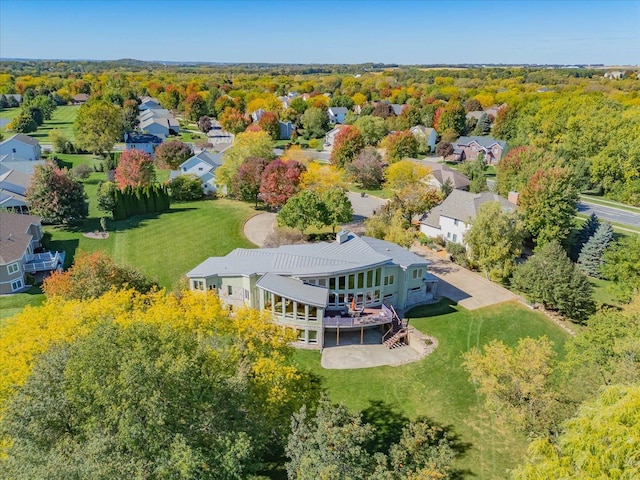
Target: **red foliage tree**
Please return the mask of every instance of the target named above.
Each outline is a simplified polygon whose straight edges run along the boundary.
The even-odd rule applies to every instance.
[[[152,158],[149,154],[141,150],[134,149],[123,152],[119,160],[115,173],[115,182],[120,189],[130,186],[133,187],[146,186],[155,181],[155,170]]]
[[[259,126],[270,135],[273,140],[279,140],[280,134],[280,125],[278,117],[275,113],[271,112],[265,112],[263,114],[258,122]]]
[[[247,116],[241,113],[235,108],[227,107],[220,117],[220,123],[223,129],[228,132],[235,134],[245,131],[249,123]]]
[[[354,126],[344,126],[336,136],[333,148],[331,154],[331,163],[340,167],[344,167],[352,162],[353,160],[360,152],[364,148],[365,144],[363,137],[359,129]]]
[[[193,151],[189,145],[179,140],[171,140],[163,143],[156,148],[154,152],[154,160],[158,168],[165,169],[178,169],[179,166],[193,155]]]
[[[269,164],[265,169],[262,175],[260,187],[260,195],[265,203],[275,208],[280,207],[286,203],[289,198],[296,194],[299,190],[300,176],[306,169],[302,163],[292,160],[284,162],[278,158]]]
[[[235,196],[246,201],[255,201],[257,207],[257,205],[263,173],[269,162],[263,158],[253,157],[249,157],[243,161],[232,181],[232,191]]]

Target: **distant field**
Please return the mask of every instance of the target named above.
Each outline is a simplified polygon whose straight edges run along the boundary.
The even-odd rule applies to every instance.
[[[38,128],[36,132],[29,133],[29,136],[36,138],[42,143],[50,143],[50,139],[49,134],[53,129],[61,129],[70,140],[74,140],[73,126],[79,106],[59,106],[54,112],[51,120],[45,121],[43,125]],[[0,118],[12,120],[20,113],[21,108],[13,108],[0,111]],[[4,126],[0,130],[7,136],[9,133]]]

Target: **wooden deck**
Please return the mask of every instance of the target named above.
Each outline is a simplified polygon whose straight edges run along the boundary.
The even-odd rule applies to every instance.
[[[327,329],[373,327],[388,324],[392,322],[392,317],[383,314],[381,308],[366,308],[360,315],[346,316],[337,311],[335,313],[330,311],[323,317],[323,326]]]

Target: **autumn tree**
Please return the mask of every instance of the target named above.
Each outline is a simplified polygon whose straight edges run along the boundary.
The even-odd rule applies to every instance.
[[[541,169],[551,169],[558,161],[552,153],[539,148],[526,146],[510,149],[508,153],[502,158],[496,167],[496,189],[499,194],[506,197],[510,191],[521,192],[534,174]]]
[[[212,128],[212,124],[211,119],[209,116],[205,115],[199,118],[197,122],[198,129],[203,133],[205,133],[209,132]]]
[[[360,116],[356,121],[354,125],[360,130],[362,137],[366,145],[376,146],[380,140],[387,136],[388,130],[384,119],[377,116],[366,115],[364,116]]]
[[[223,153],[223,164],[216,171],[216,176],[219,184],[226,186],[230,194],[233,194],[233,180],[240,166],[246,159],[251,157],[260,158],[270,161],[273,157],[273,149],[275,145],[268,133],[261,131],[259,132],[246,132],[239,134],[235,137],[233,145]]]
[[[179,166],[191,157],[194,153],[190,146],[179,140],[169,140],[157,146],[154,152],[154,160],[158,168],[165,169],[170,169],[177,170]]]
[[[418,153],[419,143],[413,134],[408,130],[395,132],[385,137],[381,143],[381,146],[386,150],[386,160],[391,164],[406,158],[414,158]]]
[[[400,209],[394,210],[387,205],[382,207],[377,213],[365,221],[365,235],[376,238],[395,243],[409,249],[416,236],[405,216]]]
[[[384,178],[384,162],[381,156],[374,147],[365,147],[347,167],[347,171],[351,177],[363,188],[370,189],[374,189],[379,188]]]
[[[483,155],[479,155],[475,160],[463,162],[463,172],[470,179],[469,191],[473,193],[478,193],[489,190],[488,189],[485,173],[488,167],[484,160]]]
[[[141,150],[135,149],[124,151],[120,157],[115,172],[115,182],[120,190],[127,186],[136,187],[147,186],[154,182],[156,177],[153,160],[149,154]]]
[[[357,127],[348,125],[342,128],[335,138],[334,144],[331,153],[331,163],[341,168],[349,165],[365,146],[363,138],[358,128]]]
[[[449,131],[454,132],[458,135],[462,135],[464,132],[466,124],[466,113],[464,108],[458,101],[450,101],[443,109],[438,118],[438,123],[434,125],[437,131],[443,133]]]
[[[299,191],[300,176],[306,168],[300,163],[293,161],[284,162],[277,159],[268,164],[262,175],[260,190],[260,194],[263,201],[268,205],[275,208],[281,207],[294,195]]]
[[[413,221],[414,217],[429,212],[431,209],[442,201],[441,192],[435,188],[419,182],[408,184],[396,191],[389,204],[389,208],[393,210],[401,213],[408,226]]]
[[[121,108],[113,104],[103,101],[91,101],[80,106],[74,123],[75,145],[79,148],[98,154],[104,154],[110,151],[123,134],[124,128],[122,112]]]
[[[218,116],[222,129],[235,135],[245,131],[250,122],[247,116],[238,111],[236,108],[231,107],[227,107],[222,114]]]
[[[593,288],[588,279],[580,270],[567,256],[565,251],[557,241],[551,241],[536,249],[535,255],[516,269],[511,284],[517,289],[525,293],[529,300],[543,304],[547,308],[555,310],[577,322],[583,322],[596,310],[592,295]]]
[[[556,167],[546,170],[538,170],[530,179],[519,197],[519,203],[522,208],[524,221],[528,232],[532,235],[538,245],[543,245],[553,240],[563,242],[571,231],[573,219],[577,211],[578,191],[574,183],[571,170],[565,168]]]
[[[47,297],[57,296],[68,300],[73,299],[81,299],[96,298],[102,295],[112,288],[120,289],[129,288],[145,293],[158,286],[134,268],[126,266],[119,266],[105,253],[101,251],[90,253],[80,251],[76,253],[74,264],[65,272],[55,272],[44,280],[42,289]]]
[[[344,171],[333,165],[321,163],[317,161],[311,161],[306,166],[306,170],[302,173],[300,183],[301,189],[312,189],[320,192],[325,191],[333,187],[339,187],[344,188],[347,186],[344,178]],[[280,159],[285,162],[285,155]]]
[[[271,112],[265,112],[261,117],[258,124],[263,130],[269,134],[274,141],[279,140],[280,136],[280,122],[278,117],[275,113]]]
[[[453,154],[454,150],[453,146],[450,142],[440,141],[436,146],[436,154],[439,156],[443,157],[445,159],[451,155]]]
[[[245,201],[255,202],[257,207],[259,197],[262,175],[268,163],[266,159],[255,157],[249,157],[242,162],[235,175],[232,184],[232,191],[234,195]]]
[[[45,165],[36,165],[26,195],[32,214],[41,216],[43,221],[56,224],[76,224],[84,220],[88,214],[88,203],[83,183],[75,178],[66,168],[60,169],[52,162],[46,162]]]
[[[397,190],[404,188],[405,186],[422,182],[430,172],[429,168],[421,164],[406,158],[405,160],[401,160],[391,165],[385,170],[384,175],[387,187]]]
[[[31,115],[23,111],[18,115],[14,118],[11,121],[7,126],[11,131],[18,133],[28,133],[33,132],[37,130],[38,126],[36,122]]]
[[[386,102],[378,102],[374,107],[373,111],[371,115],[379,117],[383,119],[396,116],[392,106],[392,105]]]
[[[138,127],[139,123],[138,114],[139,116],[138,101],[133,99],[129,99],[124,101],[122,109],[123,125],[123,132],[133,132]]]
[[[553,349],[553,343],[546,336],[536,339],[528,338],[520,339],[516,347],[512,349],[499,340],[493,340],[483,347],[482,351],[475,347],[463,354],[464,360],[463,365],[470,376],[470,380],[484,396],[487,408],[494,413],[502,413],[510,423],[520,430],[529,433],[545,434],[554,430],[553,417],[549,415],[558,399],[550,381],[556,355]]]
[[[638,440],[640,433],[640,385],[610,385],[594,399],[587,402],[579,408],[576,416],[566,422],[560,435],[552,440],[547,438],[538,438],[529,445],[527,456],[523,464],[516,468],[511,475],[512,480],[534,480],[544,478],[611,478],[630,479],[640,477],[640,467],[637,460],[637,453],[640,447]]]
[[[515,259],[519,257],[522,251],[524,236],[524,228],[516,211],[504,211],[499,202],[489,202],[481,206],[469,230],[465,234],[464,239],[469,249],[470,256],[492,280],[503,281],[510,277],[515,269]]]
[[[185,114],[186,118],[187,118],[195,123],[198,119],[207,114],[207,109],[206,104],[204,100],[201,96],[196,93],[191,93],[186,97],[184,102]]]

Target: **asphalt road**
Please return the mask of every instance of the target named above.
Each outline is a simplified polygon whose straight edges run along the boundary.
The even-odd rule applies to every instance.
[[[578,204],[578,212],[587,215],[594,213],[602,220],[606,220],[620,224],[628,225],[636,227],[640,227],[640,213],[636,213],[607,206],[596,205],[596,204],[580,201]]]

